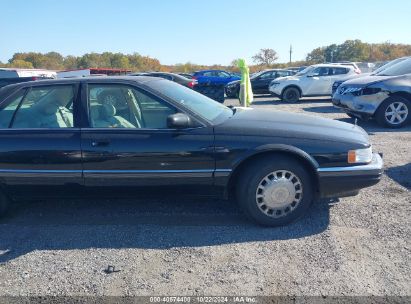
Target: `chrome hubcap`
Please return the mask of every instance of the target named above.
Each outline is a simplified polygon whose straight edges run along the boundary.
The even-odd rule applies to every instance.
[[[398,124],[402,123],[407,119],[408,113],[408,109],[406,105],[402,102],[392,102],[387,108],[385,112],[385,117],[388,122],[392,124]]]
[[[301,201],[303,196],[303,187],[299,177],[287,170],[279,170],[269,174],[262,179],[257,188],[256,193],[256,201],[259,209],[268,216],[277,218],[280,217],[285,216],[295,209]]]

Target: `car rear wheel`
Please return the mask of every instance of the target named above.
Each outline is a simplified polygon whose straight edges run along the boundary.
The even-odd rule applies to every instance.
[[[393,96],[388,98],[382,103],[378,109],[375,117],[378,123],[384,127],[395,128],[399,128],[403,126],[409,122],[411,117],[410,113],[411,109],[411,103],[406,99],[400,96]]]
[[[286,88],[282,94],[281,99],[286,102],[298,102],[301,96],[300,95],[300,91],[295,87],[288,87],[290,88]]]
[[[269,226],[279,226],[287,224],[295,220],[306,213],[313,199],[313,185],[309,174],[302,164],[290,157],[282,156],[277,156],[273,157],[266,157],[252,163],[242,173],[237,185],[237,198],[242,209],[246,215],[260,225]]]
[[[0,217],[2,217],[6,212],[8,208],[10,201],[6,195],[0,190]]]

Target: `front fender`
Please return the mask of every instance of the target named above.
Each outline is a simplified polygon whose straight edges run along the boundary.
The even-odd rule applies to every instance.
[[[304,151],[294,146],[283,144],[266,144],[258,146],[254,149],[249,151],[245,154],[239,159],[237,159],[233,166],[233,171],[242,163],[247,160],[260,154],[271,152],[283,152],[300,157],[307,161],[313,168],[313,169],[317,169],[319,166],[318,162],[314,158]]]

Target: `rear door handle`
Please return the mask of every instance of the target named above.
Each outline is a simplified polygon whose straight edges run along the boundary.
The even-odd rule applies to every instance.
[[[97,141],[92,141],[91,145],[93,146],[91,147],[102,147],[107,146],[111,143],[107,140],[95,140]]]

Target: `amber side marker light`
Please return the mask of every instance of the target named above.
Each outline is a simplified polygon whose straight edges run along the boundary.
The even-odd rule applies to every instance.
[[[356,151],[354,150],[350,150],[348,153],[348,163],[353,164],[351,163],[356,163]]]

